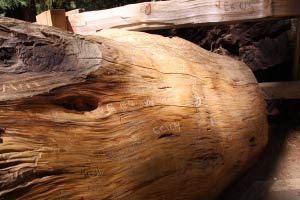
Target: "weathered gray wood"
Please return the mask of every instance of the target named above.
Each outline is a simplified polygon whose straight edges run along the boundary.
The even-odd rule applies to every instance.
[[[128,5],[121,7],[105,10],[86,12],[78,14],[70,15],[68,19],[73,31],[80,34],[88,34],[93,33],[102,29],[111,28],[120,28],[128,30],[148,30],[178,27],[189,27],[197,25],[222,23],[229,22],[236,22],[283,17],[289,17],[300,16],[300,5],[298,0],[172,0],[168,1],[148,2],[143,3]]]

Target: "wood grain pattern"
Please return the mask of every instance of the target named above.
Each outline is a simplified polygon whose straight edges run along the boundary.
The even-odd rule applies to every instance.
[[[0,200],[76,199],[171,200],[213,199],[239,175],[252,165],[267,143],[267,126],[265,104],[256,81],[251,71],[244,63],[206,51],[191,43],[179,38],[169,38],[138,32],[115,30],[102,31],[96,35],[87,37],[72,35],[53,28],[40,26],[6,18],[0,18],[1,27],[0,38],[1,43],[0,76],[2,88],[0,92]],[[19,84],[25,85],[21,91]]]
[[[80,34],[90,34],[106,28],[117,28],[129,30],[147,30],[162,29],[178,27],[188,27],[207,24],[220,24],[218,23],[249,21],[273,18],[282,17],[291,17],[300,16],[300,5],[297,0],[171,0],[169,1],[148,2],[128,5],[121,7],[105,10],[86,12],[78,14],[70,15],[68,19],[73,31]]]

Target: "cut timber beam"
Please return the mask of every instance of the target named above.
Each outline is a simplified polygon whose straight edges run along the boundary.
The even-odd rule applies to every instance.
[[[67,16],[71,16],[70,15],[82,13],[84,10],[83,8],[78,8],[80,9],[76,9],[68,11],[64,14]]]
[[[265,99],[300,99],[300,81],[293,81],[289,82],[271,82],[259,83],[259,85],[263,93]]]
[[[229,22],[234,22],[249,21],[281,17],[293,17],[300,16],[300,5],[297,0],[169,0],[171,1],[148,2],[128,5],[111,9],[105,10],[86,12],[72,15],[68,17],[69,22],[74,32],[81,34],[88,34],[96,32],[102,29],[111,28],[120,28],[128,30],[136,30],[140,31],[145,30],[161,29],[177,27],[189,27],[197,25],[210,24],[215,24]]]
[[[67,29],[67,30],[73,32],[72,26],[71,25],[68,19],[69,19],[69,16],[72,15],[81,13],[85,10],[82,8],[78,8],[80,9],[69,10],[71,11],[65,12],[66,17]],[[43,25],[42,23],[41,25]]]
[[[67,30],[67,23],[66,14],[64,9],[55,9],[53,10],[49,10],[42,13],[36,16],[36,20],[38,24],[42,25],[46,25],[55,27],[60,28],[66,30]]]

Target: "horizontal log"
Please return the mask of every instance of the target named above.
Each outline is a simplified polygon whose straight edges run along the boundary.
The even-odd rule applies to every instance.
[[[205,50],[192,43],[179,38],[171,38],[139,32],[119,30],[103,30],[96,36],[83,36],[64,32],[58,29],[0,17],[0,98],[0,200],[82,199],[91,200],[196,200],[201,199],[214,200],[220,192],[253,164],[266,145],[268,138],[268,131],[265,104],[253,73],[244,63]]]
[[[288,82],[271,82],[259,83],[259,85],[263,93],[265,99],[300,99],[300,81],[292,81]]]
[[[171,1],[148,2],[123,6],[106,10],[86,12],[78,14],[70,15],[68,19],[73,31],[80,34],[88,34],[96,32],[102,29],[111,28],[120,28],[128,30],[138,30],[138,31],[170,28],[177,27],[188,27],[206,24],[216,24],[230,22],[253,21],[253,20],[266,19],[281,17],[291,17],[300,16],[300,5],[297,0],[169,0]]]

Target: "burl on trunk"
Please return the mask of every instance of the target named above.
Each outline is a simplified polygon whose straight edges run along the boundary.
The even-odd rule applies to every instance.
[[[116,199],[129,200],[185,200],[214,199],[230,183],[251,165],[267,143],[267,126],[264,101],[254,76],[244,63],[206,51],[191,43],[179,38],[168,38],[144,33],[115,30],[105,30],[93,36],[85,36],[73,35],[54,28],[41,26],[7,18],[0,18],[0,132],[1,136],[0,153],[0,200],[16,200],[67,199],[104,200]]]

